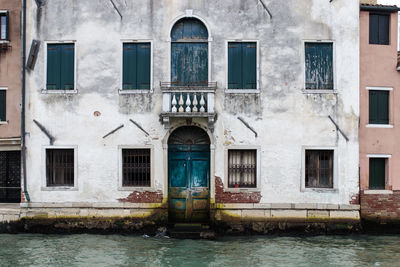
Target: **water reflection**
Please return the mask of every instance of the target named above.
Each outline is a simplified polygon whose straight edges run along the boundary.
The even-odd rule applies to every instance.
[[[196,240],[177,240],[161,237],[157,238],[153,237],[148,238],[137,236],[103,235],[0,235],[0,266],[146,266],[400,266],[400,236],[333,236],[301,237],[271,237],[267,236],[245,237],[228,237],[218,241]]]

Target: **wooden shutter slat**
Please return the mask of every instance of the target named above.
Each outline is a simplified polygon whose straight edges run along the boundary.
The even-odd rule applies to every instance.
[[[60,46],[58,45],[52,44],[48,44],[47,47],[47,84],[46,88],[49,90],[61,89],[61,57]]]
[[[390,44],[389,43],[389,15],[380,15],[378,16],[379,24],[379,33],[378,31],[379,37],[379,44],[386,45]]]
[[[150,89],[150,72],[151,68],[150,66],[151,56],[150,52],[149,45],[138,44],[137,55],[137,85],[136,89]]]
[[[136,44],[134,44],[126,43],[125,45],[124,43],[123,60],[123,89],[136,89],[137,81],[137,72],[136,68],[137,54],[137,48]]]
[[[370,14],[369,19],[369,43],[372,44],[379,44],[379,15],[374,14]]]
[[[74,89],[74,44],[62,44],[61,47],[61,89],[65,90],[69,90]]]
[[[256,48],[255,44],[251,43],[242,43],[242,88],[245,89],[256,89]]]
[[[228,88],[231,89],[241,89],[242,85],[242,73],[241,68],[242,64],[241,47],[240,43],[236,43],[234,44],[228,44],[232,46],[228,48]]]

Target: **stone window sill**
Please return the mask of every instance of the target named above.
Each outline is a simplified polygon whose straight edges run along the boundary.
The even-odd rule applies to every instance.
[[[44,94],[77,94],[78,92],[78,90],[77,89],[71,90],[52,90],[42,89],[41,93]]]
[[[8,121],[0,121],[0,125],[7,125],[8,123]]]
[[[261,192],[261,189],[259,188],[224,188],[224,192],[236,193],[240,193],[247,192],[245,193],[256,192]]]
[[[153,93],[153,90],[151,89],[144,90],[138,89],[119,89],[118,92],[120,95],[135,94],[149,94]]]
[[[334,188],[302,188],[301,192],[308,192],[325,193],[338,193],[339,191],[338,189]]]
[[[260,92],[260,90],[258,89],[225,89],[225,93],[228,94],[259,94]]]
[[[131,191],[146,192],[158,192],[160,191],[152,187],[118,187],[118,191],[129,191],[133,192]]]
[[[368,124],[367,123],[366,128],[393,128],[393,125],[389,124]]]
[[[391,190],[364,190],[364,194],[393,194],[393,191]]]
[[[302,92],[304,94],[338,94],[338,93],[337,89],[303,89]]]
[[[57,186],[53,187],[41,187],[41,191],[78,191],[78,188],[76,187],[66,187],[60,186]]]

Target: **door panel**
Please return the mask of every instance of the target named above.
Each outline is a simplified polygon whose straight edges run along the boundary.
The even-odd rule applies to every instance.
[[[209,216],[209,159],[210,157],[209,146],[174,145],[170,147],[169,156],[169,216],[170,220],[178,222],[203,222],[208,220]],[[208,151],[197,151],[206,149]],[[188,151],[181,151],[185,149]]]
[[[20,164],[21,166],[20,159],[20,151],[0,151],[0,202],[13,203],[19,203],[21,200],[21,192],[20,185],[21,187],[20,179],[21,181]]]

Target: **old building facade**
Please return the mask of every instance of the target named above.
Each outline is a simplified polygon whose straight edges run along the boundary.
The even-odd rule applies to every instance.
[[[362,218],[369,222],[389,223],[398,222],[400,218],[400,182],[398,178],[399,168],[399,149],[397,140],[398,132],[398,105],[399,97],[397,91],[400,84],[400,77],[398,65],[397,48],[398,33],[397,29],[399,8],[395,6],[371,5],[365,4],[361,6],[360,17],[360,151],[360,188],[361,214]]]
[[[89,1],[30,1],[27,5],[27,45],[37,40],[40,45],[34,70],[27,73],[27,136],[27,188],[32,202],[21,204],[32,212],[46,212],[47,216],[68,215],[130,216],[139,217],[160,214],[171,222],[234,221],[250,221],[265,222],[278,219],[289,221],[359,221],[358,191],[358,118],[359,36],[358,1],[339,0],[241,1]]]
[[[13,1],[1,0],[0,3],[0,203],[5,202],[14,202],[19,203],[21,198],[20,187],[20,152],[21,136],[20,132],[21,122],[21,35],[21,15],[21,5],[20,1]]]

